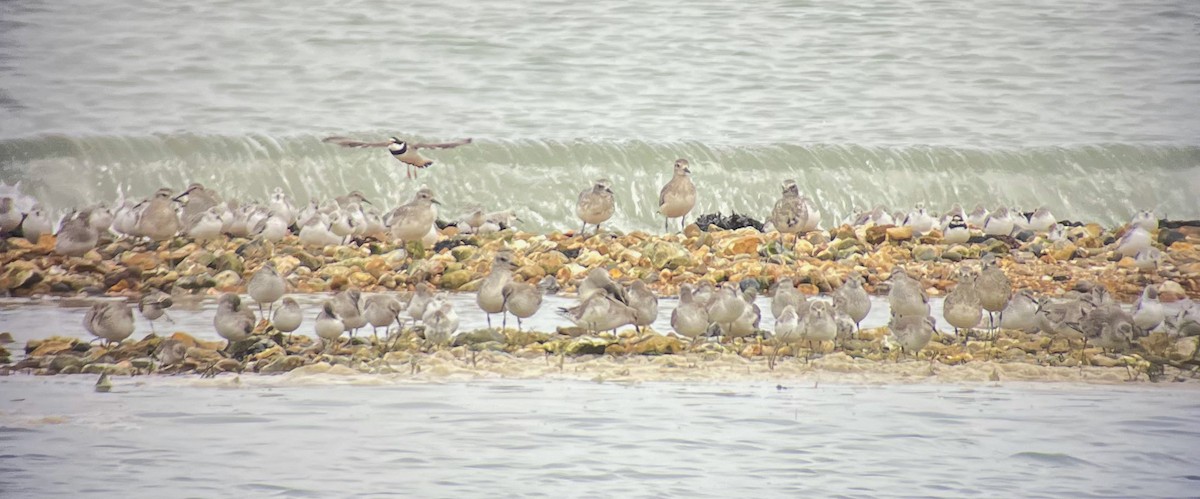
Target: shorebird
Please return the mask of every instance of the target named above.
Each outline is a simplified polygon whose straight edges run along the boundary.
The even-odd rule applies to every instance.
[[[626,292],[628,303],[635,311],[635,320],[634,324],[638,331],[653,324],[657,318],[658,314],[658,299],[652,291],[646,286],[645,282],[639,279],[634,281]]]
[[[11,197],[4,197],[0,199],[0,234],[8,234],[16,230],[21,224],[24,218]]]
[[[146,237],[155,242],[165,241],[175,236],[181,230],[181,224],[174,207],[171,195],[172,191],[168,188],[160,188],[150,200],[145,203],[138,215],[135,230],[138,235]]]
[[[967,224],[960,215],[955,214],[951,218],[943,234],[943,242],[947,244],[962,244],[967,242],[970,238],[970,232]]]
[[[434,196],[433,191],[425,186],[418,190],[410,201],[400,206],[391,212],[389,217],[391,222],[390,232],[393,239],[398,239],[404,242],[421,241],[430,231],[436,221],[437,211],[434,206],[442,204]]]
[[[271,211],[281,217],[289,226],[297,221],[297,217],[299,212],[292,201],[284,191],[282,187],[274,187],[268,206]]]
[[[367,324],[367,319],[362,315],[361,292],[357,289],[352,287],[337,293],[331,299],[338,317],[344,325],[346,331],[349,331],[352,339],[357,330]]]
[[[946,295],[943,306],[943,315],[946,320],[955,330],[956,337],[961,337],[965,341],[969,335],[971,329],[977,327],[981,320],[983,310],[978,292],[975,288],[975,277],[966,267],[961,267],[956,271],[958,275],[956,286]],[[967,329],[966,335],[959,336],[960,329]]]
[[[838,332],[833,310],[827,302],[821,301],[814,301],[805,316],[803,322],[800,326],[801,338],[808,342],[808,355],[814,352],[813,342],[821,343],[834,340]]]
[[[1040,330],[1055,337],[1065,339],[1069,347],[1072,340],[1081,340],[1086,346],[1086,338],[1080,328],[1080,324],[1088,311],[1088,307],[1082,300],[1075,298],[1070,298],[1060,301],[1053,301],[1045,297],[1038,299],[1037,323]],[[1083,352],[1081,351],[1081,362],[1083,357]]]
[[[593,290],[599,289],[616,300],[627,304],[629,301],[626,291],[620,286],[612,280],[607,270],[599,267],[590,270],[584,280],[580,282],[577,288],[577,295],[582,296]]]
[[[741,313],[728,329],[724,330],[725,335],[732,338],[744,338],[755,334],[758,332],[761,319],[761,309],[755,302],[758,295],[758,287],[747,287],[741,292],[741,297],[744,302]]]
[[[471,138],[445,143],[419,143],[407,142],[395,137],[383,142],[366,142],[338,136],[333,136],[322,139],[322,142],[335,144],[344,147],[362,148],[385,147],[394,158],[407,166],[406,178],[416,178],[418,170],[432,166],[434,162],[425,158],[418,153],[418,149],[444,149],[453,148],[472,143]]]
[[[490,272],[480,285],[476,298],[476,302],[486,315],[488,328],[492,327],[490,320],[491,315],[497,313],[505,314],[502,318],[502,329],[506,328],[506,316],[504,288],[513,281],[512,272],[516,265],[512,260],[513,255],[506,251],[500,251],[495,254]]]
[[[624,303],[617,300],[602,290],[594,289],[581,296],[581,302],[573,307],[557,309],[559,314],[593,334],[602,331],[615,330],[620,327],[634,323],[636,311]]]
[[[243,304],[239,296],[233,293],[226,293],[220,296],[214,320],[214,328],[219,335],[228,341],[227,348],[235,342],[245,340],[253,330],[255,323],[253,312]]]
[[[275,310],[271,320],[273,327],[278,331],[289,334],[298,329],[302,322],[303,313],[297,302],[292,297],[283,297],[281,303],[281,307]]]
[[[251,230],[251,234],[260,239],[275,242],[281,242],[290,232],[289,226],[290,222],[278,213],[271,212],[268,216],[257,222]]]
[[[322,213],[318,213],[308,219],[301,228],[299,234],[300,243],[306,246],[321,247],[341,244],[342,238],[333,233],[329,227],[328,216]]]
[[[1134,257],[1136,267],[1143,272],[1152,272],[1156,270],[1162,258],[1162,252],[1155,247],[1149,247],[1137,253]]]
[[[394,296],[390,294],[375,294],[366,298],[362,313],[363,316],[373,329],[373,336],[378,342],[378,336],[377,332],[380,327],[385,328],[385,336],[387,336],[389,327],[394,323],[398,321],[399,315],[405,306]]]
[[[216,208],[211,208],[200,215],[199,219],[195,221],[187,231],[187,236],[191,239],[197,241],[207,241],[216,239],[221,236],[224,224],[220,217]]]
[[[1200,308],[1194,301],[1185,307],[1181,308],[1176,316],[1171,320],[1167,321],[1170,327],[1169,331],[1172,336],[1179,337],[1189,337],[1200,336]],[[1193,352],[1193,359],[1200,350],[1199,348]]]
[[[745,307],[745,302],[736,292],[731,284],[727,283],[718,289],[712,303],[708,308],[708,314],[710,321],[714,324],[718,325],[720,330],[727,333],[733,329],[733,323],[740,318],[744,311]]]
[[[1148,231],[1153,231],[1158,229],[1159,222],[1153,211],[1147,210],[1143,210],[1135,214],[1130,223],[1131,226],[1140,227]]]
[[[153,289],[143,294],[138,303],[138,310],[147,320],[151,324],[152,333],[155,333],[154,328],[154,321],[165,315],[165,310],[173,305],[173,301],[171,296],[158,289]]]
[[[178,340],[168,338],[163,340],[155,350],[153,354],[154,358],[158,360],[160,366],[173,366],[186,358],[188,348],[186,344]]]
[[[427,309],[422,316],[422,320],[425,325],[425,341],[433,345],[444,345],[450,343],[459,325],[459,320],[452,303],[445,294],[439,294],[431,300]]]
[[[1013,330],[1019,330],[1028,333],[1034,332],[1037,328],[1037,314],[1038,304],[1029,290],[1021,289],[1014,293],[1007,306],[1001,315],[1000,324],[1001,328]]]
[[[1099,306],[1087,313],[1083,318],[1080,324],[1080,329],[1087,340],[1107,351],[1109,350],[1119,352],[1126,351],[1137,336],[1134,318],[1118,304],[1113,301]]]
[[[993,254],[989,253],[982,258],[982,268],[975,280],[975,288],[979,296],[980,303],[989,316],[989,330],[995,330],[995,324],[993,314],[999,312],[1001,321],[1003,317],[1003,311],[1006,307],[1012,295],[1012,289],[1011,282],[997,263]]]
[[[78,213],[73,215],[68,215],[64,220],[56,236],[54,252],[61,255],[79,257],[85,254],[97,245],[99,238],[98,232],[91,226],[86,216]]]
[[[833,297],[835,308],[844,313],[854,322],[856,329],[860,329],[861,321],[869,314],[871,307],[870,297],[862,286],[862,277],[856,272],[852,272],[847,278],[844,284],[835,291]]]
[[[801,339],[802,329],[797,313],[793,305],[786,305],[775,319],[774,339],[777,345],[782,344],[792,345]]]
[[[590,188],[584,190],[579,194],[576,215],[584,222],[579,235],[584,236],[586,232],[586,226],[590,224],[595,226],[595,233],[599,233],[600,225],[611,218],[615,209],[615,201],[614,194],[611,188],[611,182],[607,179],[597,179]]]
[[[894,341],[900,345],[902,354],[911,352],[915,357],[929,343],[935,330],[933,319],[927,316],[897,316],[893,315],[889,324],[889,331]]]
[[[106,302],[93,305],[85,315],[83,322],[85,329],[93,335],[103,340],[109,345],[123,341],[133,333],[135,326],[131,308],[125,302]]]
[[[1116,252],[1123,256],[1134,257],[1139,253],[1151,247],[1152,237],[1148,230],[1139,225],[1134,225],[1124,234],[1116,244]]]
[[[414,324],[418,321],[422,320],[433,296],[431,285],[424,281],[416,283],[413,294],[406,310],[409,316],[413,318]]]
[[[1133,316],[1134,323],[1139,330],[1147,333],[1153,330],[1161,324],[1165,318],[1165,311],[1158,298],[1158,293],[1155,285],[1147,285],[1144,290],[1143,293],[1135,303],[1134,307]]]
[[[801,200],[802,204],[804,205],[808,215],[806,223],[802,231],[805,233],[820,230],[819,227],[821,219],[821,213],[818,207],[814,201],[806,196],[802,195]]]
[[[775,203],[770,216],[770,221],[780,235],[780,242],[783,243],[785,234],[797,234],[803,230],[808,222],[808,214],[807,209],[799,194],[798,187],[795,181],[790,178],[782,182],[782,197]]]
[[[502,308],[516,317],[518,325],[518,331],[521,331],[522,321],[534,315],[540,307],[544,295],[536,286],[517,280],[511,280],[502,288]]]
[[[695,206],[697,191],[690,177],[691,173],[689,162],[685,159],[677,159],[674,165],[674,171],[672,179],[661,189],[659,199],[659,213],[665,217],[664,230],[669,232],[669,219],[674,218],[681,218],[681,232],[686,225],[686,217]]]
[[[286,281],[278,273],[273,262],[267,261],[252,275],[247,284],[247,292],[258,305],[260,310],[260,316],[265,319],[273,307],[273,303],[283,297],[286,290]],[[268,305],[267,313],[263,311],[263,303]]]
[[[1027,226],[1029,230],[1036,232],[1043,233],[1047,232],[1057,224],[1057,220],[1047,207],[1040,207],[1030,215]]]
[[[182,192],[171,200],[176,201],[186,198],[183,202],[179,215],[183,229],[185,232],[201,219],[204,212],[219,205],[221,201],[215,191],[205,188],[201,183],[192,183]]]
[[[989,216],[988,210],[981,205],[976,205],[972,212],[967,215],[966,218],[967,223],[978,228],[983,228],[985,222]]]
[[[673,330],[679,335],[696,340],[707,331],[709,320],[706,308],[694,300],[692,285],[685,284],[680,287],[679,305],[672,311],[670,322]]]
[[[914,206],[914,210],[907,214],[902,225],[911,227],[914,233],[919,234],[924,234],[932,230],[934,223],[934,219],[928,212],[925,207],[924,203],[918,203]]]
[[[901,267],[897,266],[893,270],[889,280],[891,284],[888,297],[890,309],[893,316],[909,316],[926,317],[929,313],[928,297],[918,280],[909,277]]]
[[[772,298],[771,307],[772,316],[777,319],[786,307],[791,306],[794,308],[807,300],[806,296],[795,288],[793,281],[790,277],[783,277],[776,286],[776,289]]]
[[[21,227],[24,237],[29,241],[36,244],[42,235],[52,233],[53,228],[50,220],[45,214],[43,209],[39,207],[34,207],[25,217],[21,223]]]
[[[335,307],[332,300],[328,300],[323,303],[322,308],[316,317],[314,329],[317,336],[321,338],[326,351],[334,341],[338,340],[346,328],[344,324],[339,318],[335,311]]]
[[[992,236],[1007,236],[1012,233],[1015,225],[1015,221],[1009,212],[1008,208],[1002,207],[989,214],[983,223],[983,230],[985,235]]]

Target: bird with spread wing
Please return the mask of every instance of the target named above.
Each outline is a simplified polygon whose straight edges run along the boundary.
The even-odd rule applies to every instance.
[[[471,138],[445,143],[417,143],[407,142],[392,136],[388,141],[380,142],[366,142],[340,136],[332,136],[322,139],[322,142],[334,144],[344,147],[365,148],[386,147],[392,156],[407,166],[407,178],[416,178],[416,171],[413,167],[420,169],[433,165],[433,161],[426,159],[417,152],[420,149],[448,149],[472,143]]]

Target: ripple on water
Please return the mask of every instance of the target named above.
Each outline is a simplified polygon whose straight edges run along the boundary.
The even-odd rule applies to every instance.
[[[1010,456],[1012,458],[1033,462],[1046,465],[1065,467],[1085,466],[1090,467],[1098,467],[1098,465],[1086,460],[1063,453],[1054,453],[1027,451],[1017,453]]]

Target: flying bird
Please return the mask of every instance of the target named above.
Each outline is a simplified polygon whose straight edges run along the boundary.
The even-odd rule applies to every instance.
[[[325,137],[322,142],[334,144],[344,147],[363,148],[383,147],[387,148],[391,155],[399,161],[407,165],[407,178],[416,178],[416,171],[413,167],[420,169],[432,166],[434,162],[425,158],[419,154],[418,149],[449,149],[472,143],[471,138],[445,143],[417,143],[407,142],[395,137],[383,142],[366,142],[340,136]]]

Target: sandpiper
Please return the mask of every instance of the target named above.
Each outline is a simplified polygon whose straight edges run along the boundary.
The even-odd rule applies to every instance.
[[[83,325],[87,331],[100,339],[105,340],[107,344],[118,343],[129,337],[133,333],[135,326],[131,309],[125,302],[105,302],[93,305],[85,315]]]
[[[335,307],[332,300],[328,300],[323,303],[322,308],[316,317],[314,329],[317,336],[321,338],[325,349],[327,350],[331,344],[339,338],[346,329],[344,323],[340,320],[335,311]]]
[[[423,186],[415,194],[411,200],[392,211],[390,215],[391,225],[391,235],[393,239],[398,239],[404,242],[421,241],[430,231],[436,221],[437,211],[434,206],[442,204],[434,196],[433,190]]]
[[[378,329],[382,326],[385,330],[385,337],[388,333],[388,329],[393,323],[397,322],[399,314],[403,310],[404,306],[393,294],[374,294],[366,298],[362,313],[363,316],[372,327],[373,331],[373,335],[378,341]]]
[[[450,343],[459,325],[459,320],[452,303],[445,294],[439,294],[430,301],[427,309],[422,316],[422,320],[425,326],[425,341],[433,345],[444,345]]]
[[[643,328],[651,325],[657,319],[658,313],[658,300],[654,293],[646,286],[645,282],[639,279],[634,281],[626,291],[628,303],[635,311],[635,320],[634,325],[639,331]]]
[[[889,324],[889,331],[894,341],[901,347],[901,351],[905,353],[912,353],[915,357],[929,343],[935,330],[933,319],[927,316],[893,316]]]
[[[200,220],[203,214],[211,208],[218,206],[221,202],[218,195],[212,189],[206,189],[201,183],[192,183],[182,192],[173,198],[173,202],[185,198],[179,216],[182,226],[185,231],[191,228],[196,222]]]
[[[805,228],[808,222],[808,214],[806,206],[800,197],[798,187],[795,181],[790,178],[782,182],[782,197],[775,203],[770,216],[770,220],[780,235],[781,244],[785,234],[797,234]]]
[[[836,309],[844,313],[854,322],[856,329],[860,327],[861,321],[869,314],[871,307],[870,298],[863,286],[862,277],[856,272],[852,272],[847,278],[844,284],[835,291],[833,298]]]
[[[254,327],[255,323],[253,312],[243,304],[239,296],[233,293],[226,293],[220,296],[214,320],[214,328],[219,335],[228,341],[227,348],[234,343],[248,338]]]
[[[664,231],[669,231],[669,219],[674,218],[680,218],[681,232],[686,225],[686,217],[695,206],[697,191],[690,177],[691,173],[689,162],[685,159],[677,159],[674,165],[674,173],[672,179],[661,189],[659,199],[659,213],[665,217],[664,226]]]
[[[291,333],[298,329],[302,322],[303,315],[302,310],[296,301],[290,297],[283,297],[281,303],[281,307],[275,310],[271,320],[274,328],[279,331],[285,333]]]
[[[95,247],[99,239],[99,234],[89,223],[87,217],[80,214],[69,215],[64,220],[56,236],[54,252],[61,255],[77,257],[82,256]]]
[[[413,294],[406,310],[409,316],[413,318],[414,324],[418,321],[422,320],[433,296],[432,290],[432,286],[423,281],[416,283]]]
[[[1123,256],[1134,257],[1140,252],[1146,250],[1151,247],[1152,237],[1149,231],[1140,225],[1134,225],[1124,234],[1116,244],[1116,252]]]
[[[693,298],[693,289],[691,285],[685,284],[680,287],[679,303],[671,314],[671,327],[677,334],[695,340],[706,332],[709,324],[708,314],[704,306],[696,302]]]
[[[1037,330],[1037,314],[1038,304],[1029,290],[1021,289],[1014,293],[1001,316],[1000,325],[1002,329],[1019,330],[1027,333],[1031,333]]]
[[[334,294],[331,300],[338,317],[342,322],[346,331],[349,331],[352,339],[357,330],[367,324],[367,320],[362,314],[361,291],[352,287]]]
[[[366,142],[338,136],[323,138],[322,142],[330,143],[345,147],[365,148],[378,147],[386,147],[391,155],[407,167],[407,178],[415,178],[418,170],[432,166],[434,162],[425,158],[418,153],[418,149],[442,149],[453,148],[472,143],[471,138],[445,143],[417,143],[407,142],[395,137],[383,142]]]
[[[934,223],[934,219],[928,212],[925,207],[924,203],[918,203],[914,206],[914,210],[907,214],[902,225],[911,227],[914,233],[919,234],[924,234],[932,230]]]
[[[513,281],[512,270],[516,267],[512,259],[512,254],[506,251],[500,251],[495,254],[491,270],[480,286],[476,298],[476,302],[486,315],[488,328],[491,329],[490,315],[497,313],[506,314],[505,306],[504,288]],[[502,319],[502,328],[506,327],[506,315]]]
[[[985,222],[989,215],[988,210],[981,205],[977,205],[966,217],[967,223],[977,228],[983,228]]]
[[[1158,327],[1165,320],[1165,311],[1158,298],[1157,288],[1153,285],[1147,285],[1134,306],[1133,317],[1134,323],[1140,331],[1148,333]]]
[[[222,235],[223,223],[216,208],[211,208],[200,215],[199,219],[195,221],[187,231],[187,236],[192,239],[198,241],[207,241],[217,239]]]
[[[615,210],[615,201],[614,194],[611,188],[611,182],[607,179],[597,179],[590,188],[584,190],[579,194],[576,213],[583,223],[580,233],[581,237],[586,234],[586,226],[590,224],[595,226],[595,233],[599,233],[600,225],[611,218]]]
[[[795,308],[801,303],[807,300],[806,296],[795,288],[793,281],[790,277],[784,277],[777,284],[771,303],[771,308],[772,316],[777,319],[786,307],[791,306]]]
[[[581,296],[581,302],[573,307],[557,309],[559,314],[593,334],[602,331],[614,330],[622,326],[634,324],[636,311],[631,307],[599,289],[594,289]]]
[[[820,344],[826,341],[832,341],[836,338],[837,326],[833,311],[828,302],[820,301],[814,301],[800,326],[801,332],[801,338],[808,342],[808,354],[806,354],[806,361],[809,354],[814,352],[814,342]]]
[[[155,194],[141,209],[136,222],[136,232],[140,235],[156,242],[164,241],[172,238],[180,231],[181,227],[180,221],[176,213],[171,196],[172,192],[169,188],[161,188]]]
[[[1045,233],[1051,230],[1058,222],[1048,208],[1044,207],[1040,207],[1031,214],[1028,223],[1028,229],[1040,233]]]
[[[721,330],[727,332],[731,330],[733,322],[739,319],[743,313],[745,308],[745,303],[742,298],[738,296],[732,284],[727,283],[719,288],[713,301],[708,308],[708,315],[711,322],[719,326]]]
[[[39,207],[34,207],[25,217],[21,223],[21,227],[24,237],[29,241],[36,244],[42,235],[52,233],[52,224],[49,218],[45,214],[43,209]]]
[[[4,235],[15,231],[21,224],[24,217],[11,197],[4,197],[0,199],[0,235]]]
[[[593,290],[601,290],[606,294],[623,303],[628,303],[628,298],[625,290],[610,278],[609,272],[606,269],[597,267],[590,270],[584,280],[580,282],[577,288],[577,294],[581,297]]]
[[[155,333],[154,328],[154,321],[164,316],[166,309],[173,305],[173,301],[170,295],[158,289],[153,289],[143,294],[138,303],[138,310],[147,320],[151,324],[152,333]]]
[[[761,309],[755,302],[758,295],[758,288],[756,287],[747,287],[742,290],[741,297],[744,302],[741,313],[737,319],[733,322],[729,328],[723,331],[725,336],[732,338],[744,338],[755,334],[758,332],[761,319]]]
[[[247,292],[258,305],[260,310],[260,316],[265,319],[273,307],[273,303],[283,297],[286,290],[286,281],[278,273],[273,262],[267,261],[252,275],[247,284]],[[268,305],[267,313],[263,311],[263,303]]]
[[[889,280],[891,284],[888,297],[891,313],[895,316],[913,316],[926,317],[929,313],[928,297],[919,281],[910,277],[901,267],[897,266],[893,270]]]
[[[533,285],[517,280],[512,280],[505,285],[502,290],[503,303],[502,308],[516,317],[518,325],[518,331],[521,331],[522,321],[534,315],[540,307],[543,297],[543,293]]]
[[[1159,222],[1153,211],[1147,210],[1143,210],[1135,214],[1130,223],[1131,226],[1140,227],[1148,231],[1158,230]]]
[[[1006,207],[1002,207],[989,214],[983,223],[983,230],[986,236],[1009,236],[1013,231],[1015,224],[1014,220]]]

